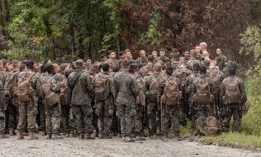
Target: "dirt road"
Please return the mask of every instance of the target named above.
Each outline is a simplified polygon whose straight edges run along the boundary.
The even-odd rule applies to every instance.
[[[26,139],[25,140],[17,141],[15,137],[10,138],[1,140],[0,151],[0,157],[10,156],[17,157],[19,156],[24,157],[50,157],[48,156],[57,157],[117,157],[126,156],[131,157],[136,156],[143,157],[182,157],[180,156],[189,157],[255,157],[261,157],[261,153],[256,153],[249,151],[216,146],[206,145],[202,145],[194,142],[169,140],[168,142],[163,142],[160,140],[153,140],[147,139],[147,141],[131,143],[124,143],[118,138],[114,138],[109,140],[105,139],[101,140],[100,139],[94,140],[80,140],[76,138],[67,138],[60,140],[47,140],[42,137],[41,136],[39,141],[30,141]]]

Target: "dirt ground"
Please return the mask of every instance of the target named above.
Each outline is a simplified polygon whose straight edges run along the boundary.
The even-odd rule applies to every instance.
[[[2,139],[0,142],[0,157],[41,157],[108,157],[119,157],[124,156],[131,157],[136,156],[143,157],[182,157],[180,156],[189,157],[261,157],[261,153],[258,153],[240,149],[235,149],[210,145],[202,145],[195,142],[181,141],[170,140],[167,142],[163,142],[159,139],[155,140],[147,139],[146,141],[131,143],[123,143],[120,138],[116,137],[112,139],[81,140],[74,138],[66,138],[58,140],[46,140],[45,137],[39,135],[40,140],[36,141],[28,141],[25,136],[25,140],[18,141],[15,136],[8,139]]]

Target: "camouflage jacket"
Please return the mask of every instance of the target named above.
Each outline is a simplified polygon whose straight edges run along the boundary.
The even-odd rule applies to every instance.
[[[140,58],[136,59],[136,63],[139,65],[140,64],[146,65],[148,62],[148,61],[147,57],[143,58],[139,57]]]
[[[135,105],[135,100],[138,95],[138,87],[137,82],[134,75],[131,74],[125,70],[123,70],[115,74],[115,81],[116,91],[115,89],[116,103],[118,104]]]
[[[49,82],[47,81],[51,81],[50,84],[51,82],[51,87],[50,88],[52,89],[49,89],[53,92],[58,93],[60,92],[60,86],[59,82],[55,79],[54,75],[48,74],[42,79],[44,80],[41,80],[41,85],[44,85],[42,84]]]
[[[221,55],[215,58],[215,60],[217,63],[217,65],[222,72],[225,66],[226,61],[227,63],[227,57],[225,55],[221,54]]]
[[[180,68],[176,69],[173,73],[173,76],[177,77],[180,81],[181,82],[181,86],[184,88],[185,88],[186,82],[187,77],[192,73],[192,71],[186,68]]]
[[[160,73],[155,73],[149,76],[145,77],[145,93],[148,93],[149,92],[151,87],[150,87],[152,83],[153,78],[155,78],[155,77],[159,79],[159,81],[162,76],[162,74]]]
[[[94,90],[92,80],[90,76],[86,72],[82,71],[75,71],[71,73],[68,78],[68,103],[69,101],[71,105],[91,105],[91,100],[93,96]]]
[[[116,91],[115,86],[114,79],[109,73],[99,72],[100,73],[96,74],[95,79],[104,78],[108,78],[109,84],[109,88],[108,86],[110,93],[109,97],[113,96],[111,97],[115,98],[115,89]]]
[[[200,61],[196,59],[189,59],[191,60],[187,61],[187,64],[190,68],[191,70],[193,67],[193,65],[197,63],[200,64]]]
[[[199,74],[195,79],[192,85],[191,90],[191,95],[194,96],[197,92],[196,86],[197,84],[200,79],[206,79],[206,80],[208,83],[210,87],[210,92],[209,90],[210,94],[214,95],[213,94],[213,88],[214,84],[212,80],[205,75]]]
[[[4,91],[5,77],[4,73],[2,72],[0,72],[0,117],[4,117],[4,109],[8,108],[7,107],[7,104],[5,98]]]
[[[25,79],[29,79],[30,76],[33,75],[31,78],[30,82],[31,88],[34,92],[33,91],[33,95],[32,97],[34,101],[33,101],[36,105],[37,101],[36,103],[37,100],[34,98],[38,98],[41,93],[41,81],[39,75],[32,71],[33,70],[28,69],[24,71],[19,74],[18,79],[18,85],[19,83],[19,82]]]
[[[242,80],[239,78],[235,76],[230,76],[226,78],[225,78],[222,83],[221,86],[220,95],[221,101],[224,96],[225,96],[226,86],[229,82],[231,80],[237,79],[236,80],[238,84],[241,96],[242,101],[244,104],[247,100],[246,91],[245,93],[245,88],[243,80]]]

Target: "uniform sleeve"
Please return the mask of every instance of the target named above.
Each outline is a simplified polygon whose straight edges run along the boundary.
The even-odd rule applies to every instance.
[[[54,79],[51,80],[51,89],[52,91],[57,93],[60,92],[60,87],[61,87],[58,81],[54,78]]]
[[[166,80],[165,82],[165,80],[161,78],[159,83],[158,96],[161,96],[162,95],[164,90]]]
[[[133,92],[135,99],[137,97],[139,93],[138,84],[136,79],[132,77],[132,82],[131,86],[132,94]]]
[[[247,100],[246,91],[245,93],[245,88],[244,81],[240,80],[239,81],[239,87],[242,97],[242,98],[244,102],[243,102],[244,104]]]
[[[88,95],[89,93],[91,98],[92,98],[94,93],[94,89],[93,82],[90,76],[87,76],[86,80],[85,84],[86,82],[85,86],[87,87]]]
[[[112,92],[113,98],[116,98],[116,91],[114,79],[112,76],[111,78],[109,78],[110,90],[111,94]]]

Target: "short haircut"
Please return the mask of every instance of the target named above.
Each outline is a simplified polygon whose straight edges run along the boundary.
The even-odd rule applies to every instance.
[[[40,69],[41,73],[45,73],[46,71],[46,66],[45,65],[41,65]]]
[[[154,60],[154,56],[152,55],[150,55],[147,57],[149,62],[153,62]]]
[[[200,73],[202,74],[206,74],[207,70],[206,66],[202,65],[201,65],[199,69]]]
[[[130,66],[130,62],[127,60],[123,60],[121,64],[121,67],[125,69],[126,69]]]
[[[132,64],[130,64],[130,68],[129,71],[130,73],[134,73],[136,69],[137,72],[138,70],[138,64],[134,63]]]
[[[167,49],[163,48],[161,48],[160,51],[167,52]]]
[[[200,68],[200,64],[198,63],[194,63],[192,69],[195,71],[199,71]]]
[[[44,60],[44,65],[47,64],[50,59],[48,58]]]
[[[29,60],[25,60],[24,63],[28,69],[33,69],[34,63],[34,61],[30,59]]]
[[[236,75],[236,67],[234,66],[230,66],[228,70],[229,75],[234,76]]]
[[[54,69],[54,66],[51,64],[46,64],[45,67],[46,67],[46,71],[50,74]]]
[[[12,66],[15,68],[17,68],[19,65],[19,61],[17,60],[13,60],[12,62]]]
[[[62,63],[60,66],[61,68],[61,70],[65,70],[65,68],[70,64],[66,63]]]
[[[168,75],[172,75],[173,71],[173,67],[171,66],[167,66],[166,69],[166,74]]]
[[[65,71],[65,77],[68,78],[68,76],[74,71],[72,69],[68,69],[66,70]]]
[[[154,71],[159,72],[161,71],[162,65],[159,63],[155,63],[153,69]]]
[[[105,71],[109,71],[110,65],[108,63],[104,63],[102,66],[102,70]]]

